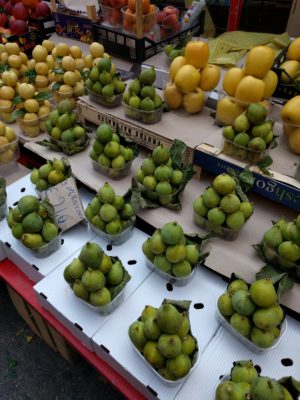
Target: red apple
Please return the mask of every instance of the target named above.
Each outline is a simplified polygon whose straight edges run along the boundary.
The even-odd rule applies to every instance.
[[[163,10],[167,15],[172,14],[177,14],[175,15],[179,16],[179,11],[176,7],[172,6],[165,6],[163,9]]]
[[[29,16],[29,12],[27,7],[22,3],[18,3],[14,5],[13,12],[13,17],[16,19],[20,19],[25,21],[27,20]]]
[[[163,21],[163,25],[170,27],[172,27],[178,23],[178,18],[176,14],[170,14],[166,16]]]
[[[18,3],[23,1],[21,0],[10,0],[12,3],[17,4]]]
[[[5,13],[1,13],[0,16],[0,25],[1,27],[5,27],[5,26],[8,21],[7,17]]]
[[[160,24],[161,24],[163,20],[166,16],[167,14],[163,11],[158,11],[157,16],[157,23]]]
[[[41,2],[37,4],[35,10],[34,10],[38,18],[41,17],[48,17],[51,13],[51,11],[49,7],[46,3],[42,2]]]
[[[172,28],[173,32],[177,33],[178,32],[182,29],[182,22],[181,24],[178,20],[178,22],[172,26]]]
[[[14,4],[9,1],[7,2],[6,3],[4,7],[4,11],[7,13],[5,14],[12,15],[13,10],[14,6]]]
[[[27,32],[28,32],[28,27],[27,23],[23,20],[19,19],[15,19],[11,21],[10,22],[10,29],[13,34],[21,35]]]
[[[0,8],[4,8],[4,7],[6,3],[6,1],[4,0],[0,0]]]

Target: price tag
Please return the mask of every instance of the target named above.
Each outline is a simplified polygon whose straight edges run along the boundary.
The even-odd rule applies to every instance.
[[[58,225],[63,232],[69,229],[73,226],[85,219],[84,211],[75,181],[72,176],[64,181],[40,193],[43,200],[47,200],[50,204],[51,203],[55,210],[55,218]]]

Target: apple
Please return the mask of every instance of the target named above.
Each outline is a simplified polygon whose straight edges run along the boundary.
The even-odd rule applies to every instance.
[[[176,33],[180,31],[181,31],[182,27],[182,23],[178,21],[174,24],[173,23],[172,29],[174,33]]]
[[[10,29],[13,34],[21,35],[27,32],[28,32],[28,27],[27,23],[23,20],[17,19],[12,19],[14,20],[10,21]]]
[[[5,14],[12,15],[13,10],[14,6],[14,4],[9,1],[7,2],[6,3],[4,7],[4,11],[7,13]]]
[[[167,14],[163,11],[158,11],[157,16],[157,22],[158,24],[162,24],[162,22],[166,16]]]
[[[49,7],[46,3],[42,2],[41,2],[37,4],[35,10],[36,15],[38,18],[41,17],[48,17],[51,13],[51,11]]]
[[[27,20],[29,16],[29,12],[27,7],[22,3],[18,3],[14,5],[13,10],[13,14],[12,14],[14,18],[18,20],[19,19],[26,21]]]
[[[5,27],[5,25],[6,25],[8,21],[7,17],[5,13],[1,13],[0,16],[0,25],[1,27]]]
[[[162,23],[164,26],[171,27],[175,26],[178,22],[178,18],[176,14],[168,14],[164,19]]]
[[[179,11],[176,7],[172,6],[165,6],[163,9],[163,10],[167,15],[172,14],[174,14],[178,16],[179,18]]]
[[[6,1],[4,0],[0,0],[0,8],[4,8],[4,7],[6,3]]]
[[[21,0],[12,0],[10,1],[14,4],[16,4],[23,1]]]

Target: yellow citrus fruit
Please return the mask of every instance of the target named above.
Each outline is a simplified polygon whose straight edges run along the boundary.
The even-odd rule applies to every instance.
[[[97,42],[93,42],[90,46],[90,54],[91,54],[93,58],[102,57],[103,57],[104,51],[104,46],[101,44]]]
[[[56,126],[56,127],[53,128],[51,132],[51,136],[55,139],[59,140],[61,139],[61,135],[62,133],[60,128]]]
[[[111,55],[105,52],[103,54],[103,58],[107,59],[111,59]]]
[[[33,99],[27,99],[26,101],[25,99],[24,106],[25,110],[29,113],[37,113],[39,109],[39,104],[37,100]]]
[[[44,41],[43,39],[42,46],[45,47],[48,53],[52,53],[51,52],[55,46],[55,44],[50,40],[45,39]]]
[[[70,49],[71,56],[74,58],[81,58],[82,56],[82,51],[80,47],[75,45],[73,46],[71,46]]]
[[[62,85],[61,86],[59,89],[59,95],[63,98],[69,98],[73,96],[73,90],[71,86],[66,84]]]
[[[88,68],[92,68],[93,64],[93,56],[90,54],[84,57],[85,66]]]
[[[46,125],[44,120],[40,120],[39,125],[40,134],[42,132],[44,132],[46,131]]]
[[[64,56],[61,64],[62,68],[66,71],[74,71],[76,66],[74,58],[71,56]]]
[[[116,66],[113,62],[111,65],[110,74],[113,75],[116,73]]]
[[[34,59],[30,59],[27,64],[27,65],[29,69],[33,69],[35,68],[36,60]]]
[[[7,150],[1,153],[0,154],[0,164],[6,164],[12,161],[14,157],[14,151],[10,149],[7,149]]]
[[[49,83],[47,76],[43,75],[37,75],[35,79],[35,83],[37,88],[47,88],[48,90],[47,85],[48,87],[48,81]]]
[[[12,113],[10,112],[1,112],[1,118],[5,123],[9,123],[13,122],[12,119]]]
[[[80,71],[76,70],[74,71],[75,73],[77,82],[81,82],[82,81],[82,77]]]
[[[46,62],[48,66],[49,69],[54,69],[55,65],[55,61],[53,56],[51,54],[46,57]]]
[[[39,121],[38,115],[35,113],[29,113],[29,112],[25,114],[22,120],[22,122],[25,124],[23,125],[31,126],[38,125]]]
[[[70,54],[70,50],[67,44],[65,43],[58,43],[56,46],[56,55],[60,57],[62,57],[66,56]]]
[[[22,99],[26,100],[28,99],[32,99],[34,95],[35,91],[35,89],[33,85],[28,83],[21,83],[18,87],[18,93]]]
[[[55,74],[55,72],[53,71],[49,71],[48,76],[49,81],[50,83],[55,82],[62,82],[63,80],[63,74]]]
[[[6,146],[9,142],[7,138],[4,136],[0,136],[0,147]]]
[[[17,137],[15,132],[13,128],[6,126],[5,131],[5,136],[8,140],[9,142],[13,142]]]
[[[15,107],[17,109],[24,109],[24,102],[23,101],[21,102],[16,104]]]
[[[55,59],[57,56],[57,51],[55,47],[54,47],[52,51],[51,50],[51,54]]]
[[[10,71],[14,72],[19,78],[20,74],[20,73],[18,69],[14,68],[10,68]]]
[[[4,136],[6,132],[6,128],[5,124],[1,121],[0,122],[0,136]]]
[[[38,112],[38,116],[42,119],[47,118],[48,115],[50,114],[51,110],[50,108],[44,105],[42,105],[39,110]]]
[[[50,109],[51,111],[52,107],[51,104],[49,100],[44,100],[42,105],[43,105]]]
[[[2,86],[0,89],[0,98],[6,100],[11,100],[13,99],[15,95],[15,91],[12,87],[8,86]]]
[[[7,64],[8,59],[9,55],[8,53],[1,53],[0,60],[0,61],[2,65]]]
[[[32,53],[32,58],[37,62],[45,61],[48,54],[47,49],[41,45],[36,45],[33,50]]]
[[[23,130],[24,134],[25,134],[30,137],[35,137],[39,135],[40,131],[39,124],[38,125],[30,126],[32,125],[23,126]]]
[[[76,72],[70,71],[66,71],[63,76],[63,80],[65,84],[72,86],[74,86],[77,81],[77,77],[75,73]]]
[[[49,70],[48,64],[45,62],[37,62],[35,66],[35,70],[38,75],[47,75]]]
[[[18,79],[17,75],[14,72],[10,71],[4,71],[2,74],[2,79],[5,85],[13,87],[15,87],[17,83]]]
[[[74,91],[74,96],[79,97],[79,96],[83,96],[84,94],[84,86],[82,82],[77,82],[74,87],[73,89]]]
[[[22,64],[22,60],[20,56],[18,55],[17,55],[11,54],[13,55],[9,55],[8,60],[8,64],[13,68],[19,69],[20,68]]]
[[[85,67],[85,63],[83,59],[81,58],[76,58],[75,61],[75,66],[76,70],[82,71]]]
[[[101,57],[96,57],[93,61],[92,66],[94,67],[98,65],[98,62],[103,58]]]
[[[27,54],[21,51],[19,55],[21,58],[23,64],[27,64],[28,62],[28,56],[26,55]]]
[[[295,154],[300,154],[300,128],[297,128],[293,130],[288,137],[288,141],[289,145],[293,152],[297,153]]]
[[[5,45],[1,43],[0,46],[0,53],[7,51],[5,49]]]
[[[20,77],[21,75],[23,79],[25,77],[23,76],[22,75],[29,70],[28,66],[24,64],[22,64],[19,70]]]
[[[20,51],[19,45],[17,43],[13,42],[7,42],[5,45],[5,50],[6,50],[8,54],[12,54],[19,55]]]
[[[3,112],[8,112],[12,111],[12,101],[10,100],[5,100],[0,98],[0,111]]]

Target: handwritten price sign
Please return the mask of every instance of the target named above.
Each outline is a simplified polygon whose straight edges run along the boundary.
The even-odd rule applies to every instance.
[[[55,215],[56,221],[63,232],[69,229],[73,226],[85,219],[84,211],[75,181],[72,176],[61,183],[42,192],[41,193],[41,197],[46,200],[50,202],[53,206],[55,210]]]

